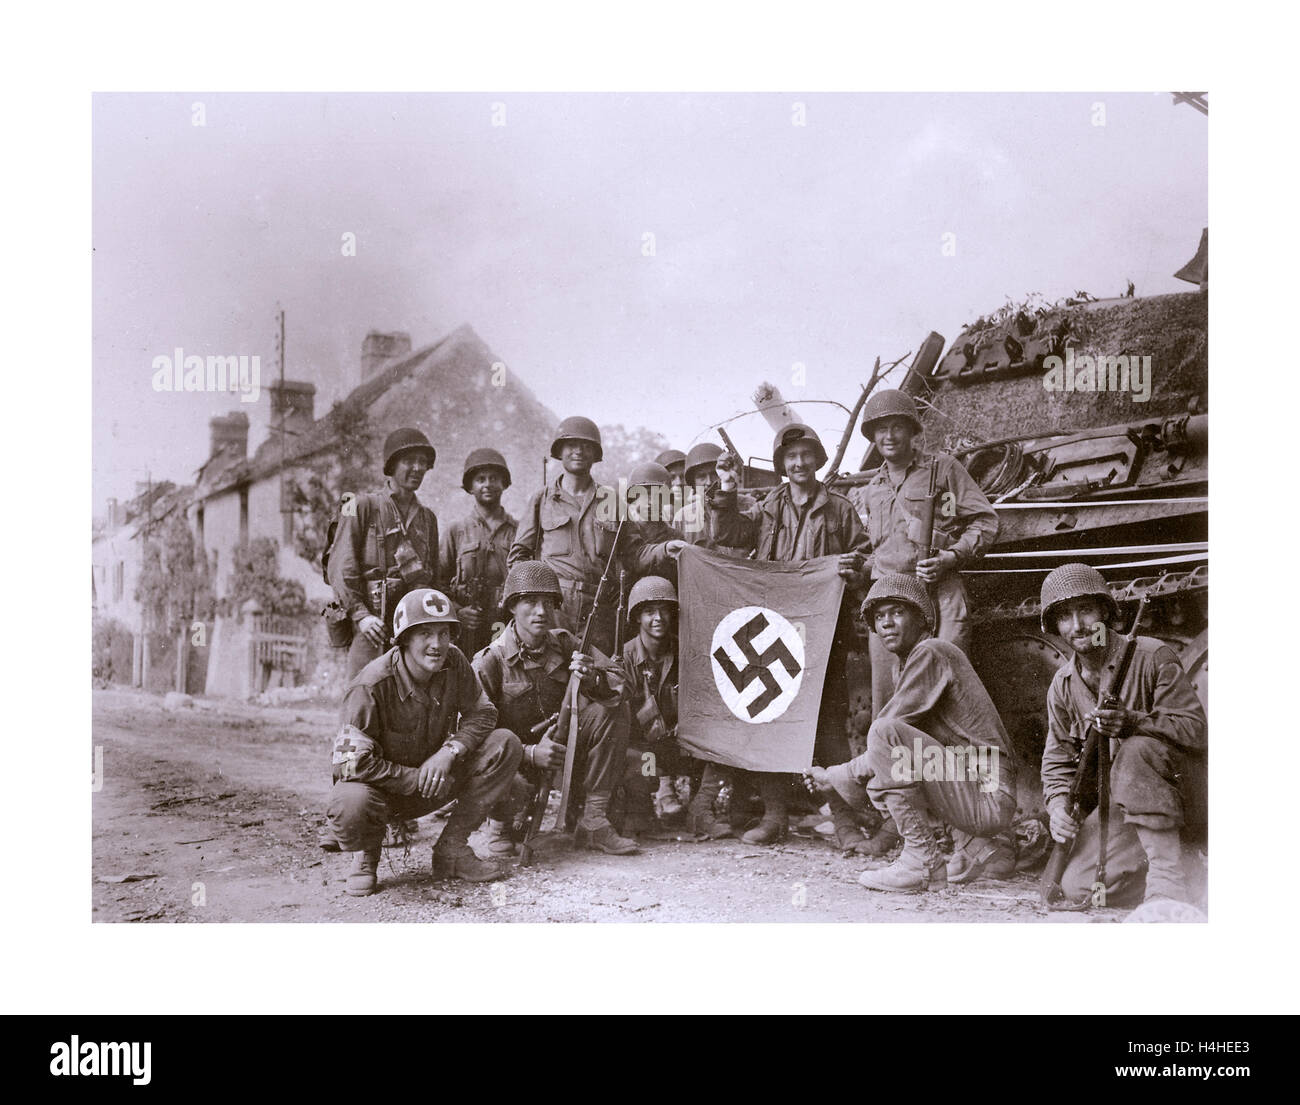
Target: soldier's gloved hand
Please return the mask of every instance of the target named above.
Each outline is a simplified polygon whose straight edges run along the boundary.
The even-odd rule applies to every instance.
[[[456,759],[452,752],[444,748],[435,753],[420,765],[418,783],[420,795],[428,800],[437,799],[448,792],[450,785],[450,773]]]
[[[483,613],[475,607],[469,606],[462,606],[457,613],[462,627],[471,631],[477,631],[483,626]]]
[[[530,761],[534,766],[547,771],[557,770],[563,766],[565,755],[565,745],[553,741],[548,734],[531,747]]]
[[[957,555],[950,550],[941,550],[936,556],[918,561],[916,568],[916,577],[924,583],[931,585],[954,569],[957,561]]]
[[[1059,843],[1066,843],[1074,838],[1078,833],[1080,825],[1070,816],[1066,799],[1057,796],[1048,805],[1049,821],[1049,827],[1052,838]]]
[[[371,644],[377,648],[382,648],[385,643],[385,627],[381,619],[373,615],[368,615],[361,620],[358,626],[358,632]]]

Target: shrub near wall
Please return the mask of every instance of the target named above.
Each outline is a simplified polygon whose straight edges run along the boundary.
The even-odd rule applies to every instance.
[[[92,624],[92,678],[107,683],[131,684],[134,640],[132,634],[119,622],[114,619],[95,617]]]

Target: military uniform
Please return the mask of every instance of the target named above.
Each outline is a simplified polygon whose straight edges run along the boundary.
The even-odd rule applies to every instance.
[[[512,620],[497,638],[474,657],[473,667],[488,698],[495,704],[501,724],[513,732],[525,746],[538,743],[541,735],[530,730],[560,710],[570,678],[569,663],[580,642],[565,629],[552,629],[535,651],[524,646]],[[579,695],[578,732],[583,784],[588,813],[598,812],[602,817],[623,770],[627,740],[621,681],[598,676],[585,682],[585,692]],[[494,820],[509,821],[509,810],[498,808],[491,813]],[[532,784],[539,780],[539,771],[525,765],[524,773]],[[568,733],[556,734],[561,743],[568,740]]]
[[[623,677],[629,699],[630,721],[629,748],[638,754],[648,752],[654,752],[657,776],[674,776],[689,773],[691,760],[681,752],[676,741],[676,730],[678,719],[678,666],[675,640],[672,648],[658,659],[651,657],[638,635],[625,643],[623,651]]]
[[[594,482],[585,493],[575,496],[566,491],[559,476],[552,484],[534,496],[508,555],[508,567],[524,561],[539,560],[549,566],[557,575],[563,596],[558,613],[566,628],[575,633],[580,633],[591,610],[613,543],[617,525],[617,490]],[[591,643],[608,657],[613,652],[616,603],[606,601],[593,622]],[[636,568],[622,553],[630,571]]]
[[[472,606],[482,611],[483,624],[476,632],[462,627],[462,650],[471,657],[491,641],[494,623],[503,620],[500,603],[510,549],[516,538],[518,524],[516,519],[500,507],[490,516],[475,507],[463,518],[444,531],[440,543],[439,574],[447,583],[453,598],[462,606]]]
[[[956,554],[957,563],[930,588],[936,611],[935,636],[968,651],[970,642],[967,593],[959,570],[986,550],[996,538],[999,523],[996,512],[963,465],[947,454],[929,455],[916,450],[901,480],[896,485],[886,463],[882,463],[872,480],[856,493],[866,509],[873,579],[893,572],[915,574],[917,562],[930,555],[920,525],[929,497],[932,464],[937,470],[932,545]],[[892,689],[888,676],[890,665],[889,655],[873,635],[870,646],[873,676],[873,716],[882,708]]]
[[[333,748],[334,782],[328,808],[329,827],[344,851],[364,851],[379,847],[387,822],[417,818],[457,798],[456,816],[472,832],[491,805],[506,792],[521,757],[521,743],[507,728],[497,728],[497,712],[461,651],[452,646],[443,667],[425,687],[413,680],[397,646],[368,664],[351,683],[341,705],[341,729]],[[451,772],[451,790],[432,800],[419,795],[419,767],[452,738],[462,749]],[[444,834],[455,829],[450,820]]]
[[[904,852],[891,868],[865,872],[859,881],[877,890],[916,889],[947,883],[947,865],[934,841],[931,814],[965,835],[962,844],[1006,835],[1016,810],[1015,763],[1012,744],[991,699],[963,651],[950,642],[923,635],[902,660],[887,651],[894,664],[895,690],[869,729],[865,754],[828,769],[828,778],[842,798],[855,808],[862,808],[865,798],[891,817],[904,841]],[[910,575],[894,573],[880,577],[869,593],[863,611],[871,621],[873,606],[895,600],[912,606],[924,616],[927,634],[934,625],[933,605],[923,585]]]
[[[385,632],[391,635],[393,611],[401,597],[416,588],[439,586],[439,529],[436,514],[415,499],[404,515],[392,497],[391,490],[383,493],[358,495],[352,502],[356,511],[342,514],[329,558],[328,575],[336,597],[358,628],[362,620],[371,614],[385,621]],[[384,651],[370,643],[359,631],[354,633],[347,660],[347,675],[350,680]]]
[[[1108,902],[1125,905],[1129,893],[1135,893],[1151,832],[1177,831],[1185,842],[1199,842],[1205,836],[1207,791],[1207,719],[1196,692],[1170,646],[1156,639],[1138,636],[1127,678],[1119,691],[1120,705],[1143,716],[1125,737],[1111,740],[1110,792],[1113,805],[1123,818],[1112,817],[1108,848]],[[1044,802],[1066,799],[1079,764],[1078,758],[1089,727],[1088,714],[1097,706],[1098,688],[1088,685],[1076,655],[1057,671],[1048,693],[1048,728],[1041,768]],[[1061,884],[1069,898],[1090,891],[1098,857],[1095,809],[1083,826]],[[1168,891],[1171,897],[1183,896],[1178,875],[1166,882],[1158,859],[1147,874],[1148,893]],[[1123,639],[1111,634],[1105,672],[1116,666],[1125,643]],[[1092,771],[1092,799],[1095,803],[1095,764]]]

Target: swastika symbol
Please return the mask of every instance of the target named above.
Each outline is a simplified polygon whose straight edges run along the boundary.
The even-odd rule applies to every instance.
[[[714,632],[712,656],[716,686],[727,707],[742,721],[760,723],[771,721],[783,714],[797,695],[804,671],[804,644],[795,627],[778,612],[759,607],[744,607],[730,613],[720,621]]]

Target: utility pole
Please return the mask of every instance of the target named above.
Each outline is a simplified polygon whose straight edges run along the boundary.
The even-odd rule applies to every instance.
[[[287,457],[286,410],[287,402],[287,394],[285,390],[286,347],[285,314],[283,307],[277,304],[277,327],[276,342],[278,353],[279,385],[277,402],[279,406],[279,427],[281,450],[281,460],[279,477],[280,491],[280,509],[282,517],[282,542],[286,548],[291,547],[293,538],[293,520],[286,479]]]

